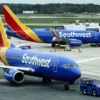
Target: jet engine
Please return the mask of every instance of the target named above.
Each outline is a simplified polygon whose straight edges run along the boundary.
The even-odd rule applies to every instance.
[[[5,77],[9,82],[14,83],[22,83],[24,80],[24,73],[22,71],[16,70],[7,70],[5,73]]]
[[[74,46],[81,46],[82,45],[82,41],[77,39],[69,39],[69,45]]]
[[[52,41],[52,47],[55,47],[55,43],[56,44],[68,45],[73,46],[81,46],[82,45],[82,41],[77,39],[71,39],[58,37],[54,37]]]

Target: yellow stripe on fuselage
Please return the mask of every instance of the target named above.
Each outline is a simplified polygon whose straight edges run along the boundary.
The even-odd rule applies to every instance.
[[[19,27],[31,38],[33,39],[33,41],[42,43],[43,42],[32,30],[21,23],[21,22],[17,17],[16,15],[15,17],[15,15],[10,9],[8,6],[4,6],[5,8],[12,17],[16,22]],[[15,30],[14,29],[14,31],[15,31]],[[18,31],[19,31],[19,30],[18,29]]]
[[[27,30],[25,30],[25,33],[27,33],[27,35],[35,41],[40,43],[44,42],[31,30],[31,29],[27,27]]]
[[[8,48],[4,47],[2,49],[1,47],[0,53],[0,57],[2,61],[5,65],[9,65],[6,59],[6,55],[5,54]]]

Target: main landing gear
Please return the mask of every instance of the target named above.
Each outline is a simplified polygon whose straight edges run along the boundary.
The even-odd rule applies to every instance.
[[[56,47],[56,43],[54,42],[52,42],[52,47]]]
[[[64,84],[64,88],[65,90],[69,90],[69,82],[65,82]]]
[[[60,44],[55,45],[57,44],[54,42],[53,41],[51,46],[54,47],[59,47],[60,48],[61,47]]]
[[[48,78],[44,78],[44,76],[42,79],[43,83],[51,83],[52,81],[52,80]]]

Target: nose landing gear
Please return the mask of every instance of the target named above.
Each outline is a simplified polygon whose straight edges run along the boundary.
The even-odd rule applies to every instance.
[[[48,78],[44,78],[44,76],[42,79],[43,83],[52,83],[52,80]]]
[[[65,90],[69,90],[69,82],[65,82],[64,84],[64,88]]]

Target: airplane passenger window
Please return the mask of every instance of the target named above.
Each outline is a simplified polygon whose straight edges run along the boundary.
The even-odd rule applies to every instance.
[[[74,67],[74,64],[69,64],[69,67]]]

